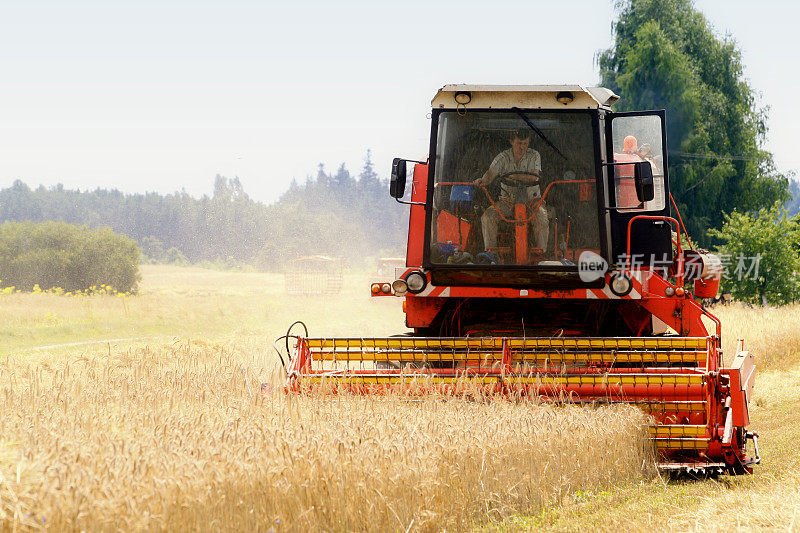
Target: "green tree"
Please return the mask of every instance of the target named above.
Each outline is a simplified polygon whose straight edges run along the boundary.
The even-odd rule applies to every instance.
[[[771,154],[763,148],[766,134],[766,110],[757,106],[753,90],[744,78],[740,52],[731,36],[718,37],[704,16],[694,8],[693,0],[622,0],[617,5],[619,17],[614,26],[615,41],[612,47],[600,53],[598,59],[602,84],[621,95],[616,111],[667,109],[668,156],[671,190],[691,234],[699,243],[709,244],[708,229],[722,225],[723,214],[734,210],[755,211],[789,199],[787,178],[776,170]]]
[[[710,230],[709,234],[721,240],[720,254],[729,261],[722,282],[723,289],[742,301],[754,303],[783,305],[800,299],[800,218],[791,219],[777,204],[770,209],[763,209],[752,215],[735,212],[724,216],[724,224],[720,230]]]

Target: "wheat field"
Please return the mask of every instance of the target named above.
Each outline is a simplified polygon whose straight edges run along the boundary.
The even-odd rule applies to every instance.
[[[288,397],[279,393],[260,398],[257,373],[245,353],[235,353],[220,345],[193,342],[130,351],[96,359],[80,358],[52,368],[19,368],[4,362],[2,435],[2,448],[7,461],[2,470],[2,507],[6,524],[63,529],[152,529],[409,530],[461,529],[513,513],[530,513],[569,497],[578,489],[600,489],[641,476],[650,463],[643,416],[635,410],[562,408],[495,402],[488,404],[441,398]]]
[[[280,391],[280,373],[270,342],[298,317],[306,320],[312,335],[383,335],[402,332],[402,312],[396,298],[370,299],[366,273],[348,275],[342,295],[291,298],[284,293],[281,276],[146,266],[141,295],[124,298],[103,295],[79,298],[44,294],[0,294],[0,436],[0,530],[149,530],[368,531],[669,530],[800,529],[800,456],[795,450],[800,428],[795,414],[800,407],[799,307],[756,309],[736,305],[713,309],[723,321],[726,357],[730,358],[737,337],[744,336],[760,367],[751,407],[752,429],[760,432],[763,462],[754,476],[716,481],[671,481],[657,476],[646,434],[647,419],[638,410],[621,407],[558,407],[506,401],[485,402],[439,397],[287,396]],[[261,395],[261,383],[271,383],[271,392]]]
[[[37,330],[32,339],[7,334],[6,344],[39,341],[45,348],[5,349],[0,359],[0,530],[137,530],[412,531],[471,530],[568,502],[579,494],[652,479],[655,471],[643,413],[624,407],[556,407],[504,401],[482,402],[440,397],[287,396],[281,391],[279,371],[265,341],[288,325],[289,314],[307,309],[318,330],[336,332],[347,326],[338,312],[328,317],[314,308],[351,308],[361,285],[338,297],[317,300],[306,297],[275,307],[263,302],[288,300],[274,278],[251,290],[240,276],[208,285],[197,283],[197,271],[146,269],[142,296],[119,300],[109,296],[73,298],[44,295],[9,295],[0,305],[18,324],[11,331]],[[370,319],[401,317],[396,302],[383,303]],[[142,340],[91,343],[91,337],[130,338],[139,333]],[[64,329],[85,340],[65,343]],[[271,382],[273,392],[261,395],[261,382]],[[171,328],[180,334],[164,341],[160,336]],[[373,332],[395,326],[384,323],[371,326]],[[260,329],[248,311],[263,321]],[[371,320],[350,315],[354,323]],[[203,337],[202,330],[219,333]]]

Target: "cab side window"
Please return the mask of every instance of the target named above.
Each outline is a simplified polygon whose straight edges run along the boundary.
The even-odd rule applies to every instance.
[[[664,182],[664,168],[665,156],[662,143],[662,124],[659,116],[646,115],[639,116],[615,117],[612,123],[613,138],[612,143],[614,163],[633,163],[645,161],[649,162],[653,173],[655,194],[653,200],[645,202],[638,201],[634,180],[634,166],[622,164],[614,166],[614,190],[616,206],[623,212],[648,211],[659,211],[665,208],[666,202]]]

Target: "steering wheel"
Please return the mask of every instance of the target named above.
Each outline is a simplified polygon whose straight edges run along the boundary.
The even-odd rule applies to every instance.
[[[538,176],[538,172],[526,171],[511,171],[507,172],[504,172],[496,176],[493,180],[512,188],[517,191],[519,187],[525,188],[530,187],[539,186],[539,182],[533,183],[526,183],[514,179],[509,176],[514,175],[518,175],[520,174],[525,175]],[[531,198],[529,202],[526,197],[525,201],[519,203],[526,203],[531,209],[541,197],[537,196],[538,197]],[[497,206],[494,206],[495,210],[498,210]],[[514,199],[516,202],[517,198]]]
[[[525,183],[509,177],[512,175],[530,175],[538,177],[539,173],[530,171],[511,171],[507,172],[504,172],[498,175],[494,179],[495,181],[499,180],[500,183],[509,186],[513,187],[522,186],[526,187],[538,185],[538,183]]]

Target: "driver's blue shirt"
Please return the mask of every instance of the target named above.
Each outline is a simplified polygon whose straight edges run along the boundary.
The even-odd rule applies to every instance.
[[[529,147],[519,162],[516,162],[511,148],[500,153],[495,157],[490,166],[499,175],[505,173],[516,171],[524,172],[541,171],[541,160],[539,152]],[[509,203],[514,201],[516,188],[502,183],[500,197]],[[528,201],[537,198],[541,195],[540,188],[538,184],[525,187]]]

